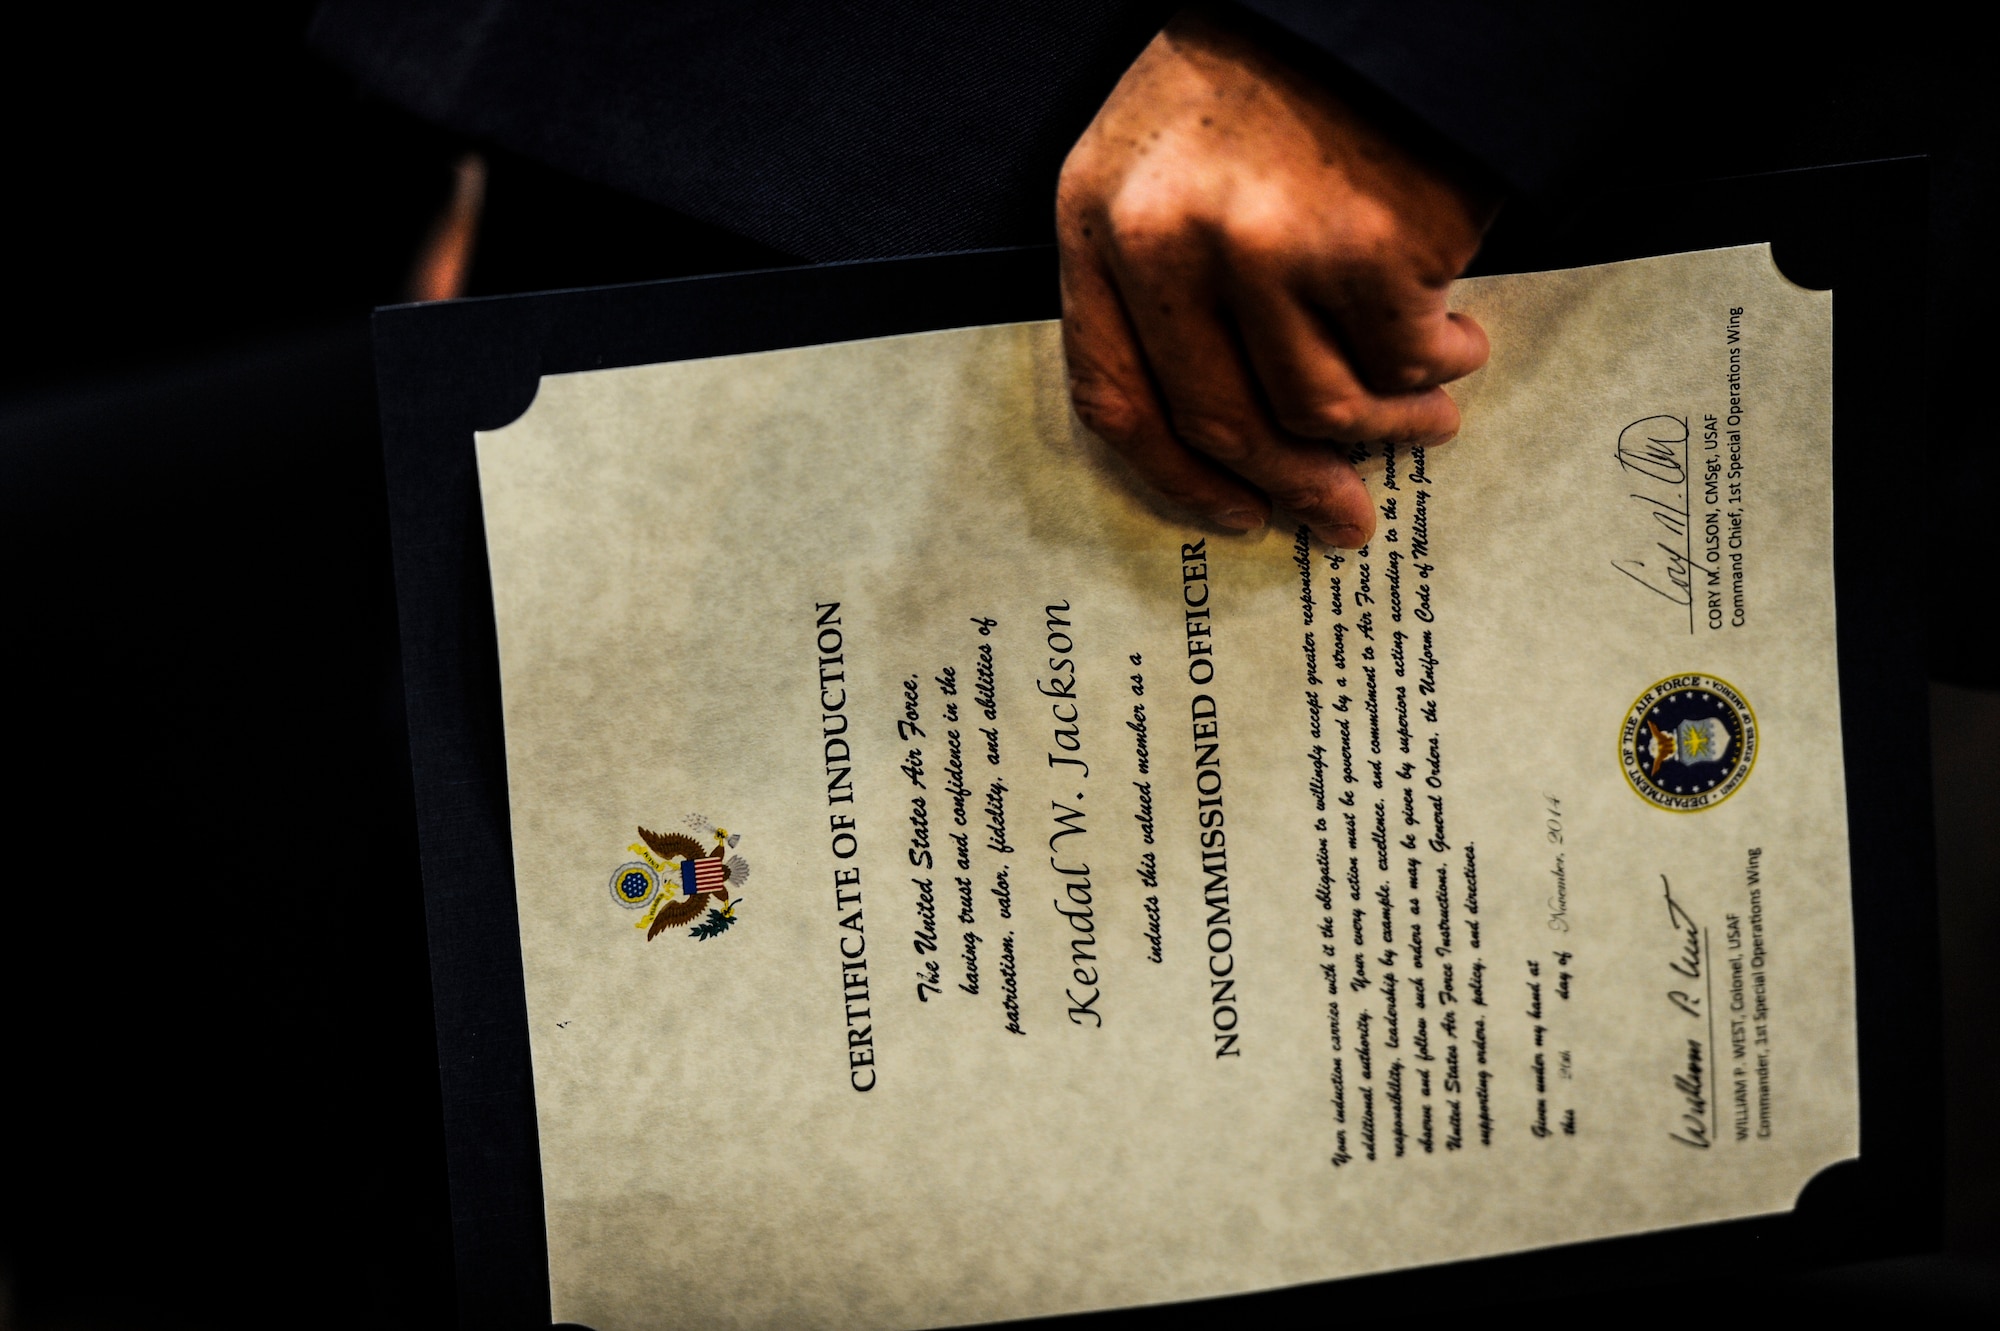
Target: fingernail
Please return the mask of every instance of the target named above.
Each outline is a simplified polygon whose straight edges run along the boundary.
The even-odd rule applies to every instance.
[[[1316,529],[1316,533],[1327,544],[1340,548],[1358,548],[1367,543],[1367,533],[1359,526],[1352,524],[1340,524]]]
[[[1214,519],[1221,525],[1233,531],[1242,532],[1254,531],[1263,526],[1265,520],[1262,514],[1254,509],[1234,509],[1217,514]]]

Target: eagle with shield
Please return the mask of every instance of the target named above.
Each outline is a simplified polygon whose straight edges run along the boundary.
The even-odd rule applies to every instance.
[[[696,814],[687,820],[691,828],[713,840],[711,845],[682,832],[658,833],[640,825],[636,830],[643,844],[630,847],[643,861],[622,865],[612,878],[612,896],[622,905],[635,909],[652,908],[638,923],[649,941],[670,929],[689,926],[689,936],[699,941],[717,937],[735,924],[737,901],[731,900],[731,888],[740,890],[748,879],[750,865],[739,855],[729,854],[742,838]]]

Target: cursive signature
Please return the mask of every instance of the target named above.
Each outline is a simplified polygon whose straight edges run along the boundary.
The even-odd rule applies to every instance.
[[[1667,415],[1657,415],[1641,419],[1624,428],[1620,433],[1615,456],[1620,465],[1627,471],[1670,486],[1682,487],[1686,480],[1684,453],[1690,434],[1687,419]]]
[[[1713,1022],[1708,1013],[1704,933],[1696,920],[1674,897],[1667,875],[1660,875],[1669,924],[1676,934],[1677,950],[1668,964],[1669,972],[1692,984],[1667,991],[1667,1000],[1678,1011],[1698,1021]],[[1684,1145],[1703,1150],[1710,1146],[1706,1043],[1699,1037],[1686,1038],[1685,1062],[1673,1074],[1672,1085],[1683,1101],[1678,1125],[1668,1136]],[[1712,1040],[1712,1023],[1707,1032]]]
[[[1685,1070],[1672,1078],[1674,1087],[1684,1098],[1685,1108],[1680,1117],[1680,1128],[1669,1132],[1670,1138],[1687,1146],[1706,1150],[1710,1144],[1708,1129],[1708,1104],[1706,1099],[1705,1056],[1703,1042],[1697,1039],[1688,1039]]]
[[[1678,606],[1692,607],[1692,560],[1685,554],[1662,543],[1655,543],[1665,557],[1664,561],[1657,559],[1649,566],[1645,560],[1634,558],[1612,560],[1612,567],[1644,588]]]
[[[1632,423],[1620,432],[1614,456],[1622,471],[1640,487],[1628,496],[1670,539],[1654,541],[1654,549],[1643,556],[1611,559],[1612,568],[1655,595],[1689,610],[1690,633],[1694,628],[1692,587],[1695,572],[1691,555],[1686,456],[1691,431],[1685,418],[1657,414]]]
[[[1663,891],[1669,921],[1680,937],[1680,951],[1668,965],[1670,971],[1689,980],[1701,981],[1703,977],[1700,927],[1673,896],[1667,876],[1662,874]],[[1686,1014],[1697,1019],[1703,1019],[1703,994],[1676,989],[1668,992],[1668,1000]]]

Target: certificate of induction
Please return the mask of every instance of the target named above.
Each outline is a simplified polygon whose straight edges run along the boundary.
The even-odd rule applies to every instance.
[[[555,1317],[607,1331],[666,1326],[923,1327],[1195,1298],[1786,1210],[1817,1171],[1858,1153],[1852,942],[1834,633],[1831,478],[1831,296],[1791,285],[1760,246],[1460,283],[1453,299],[1492,333],[1492,363],[1454,388],[1465,426],[1447,446],[1352,450],[1380,508],[1371,544],[1337,551],[1284,527],[1224,536],[1157,508],[1069,412],[1057,325],[1013,324],[547,377],[525,415],[477,442],[500,650],[517,903],[526,985]]]

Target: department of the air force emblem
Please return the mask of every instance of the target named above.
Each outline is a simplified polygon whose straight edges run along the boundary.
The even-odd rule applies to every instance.
[[[688,936],[700,942],[717,937],[733,926],[742,897],[731,900],[731,887],[740,890],[748,878],[749,864],[739,855],[724,855],[742,839],[696,814],[685,820],[692,829],[714,840],[712,848],[684,833],[659,834],[642,827],[636,829],[641,842],[626,846],[626,852],[638,858],[619,865],[609,879],[610,895],[619,906],[645,912],[632,926],[645,931],[648,942],[666,930],[689,924]]]
[[[1648,803],[1672,812],[1696,812],[1716,806],[1738,790],[1750,774],[1756,756],[1758,739],[1755,717],[1746,699],[1732,685],[1711,675],[1692,673],[1662,679],[1639,697],[1627,714],[1620,733],[1620,760],[1630,786]]]

